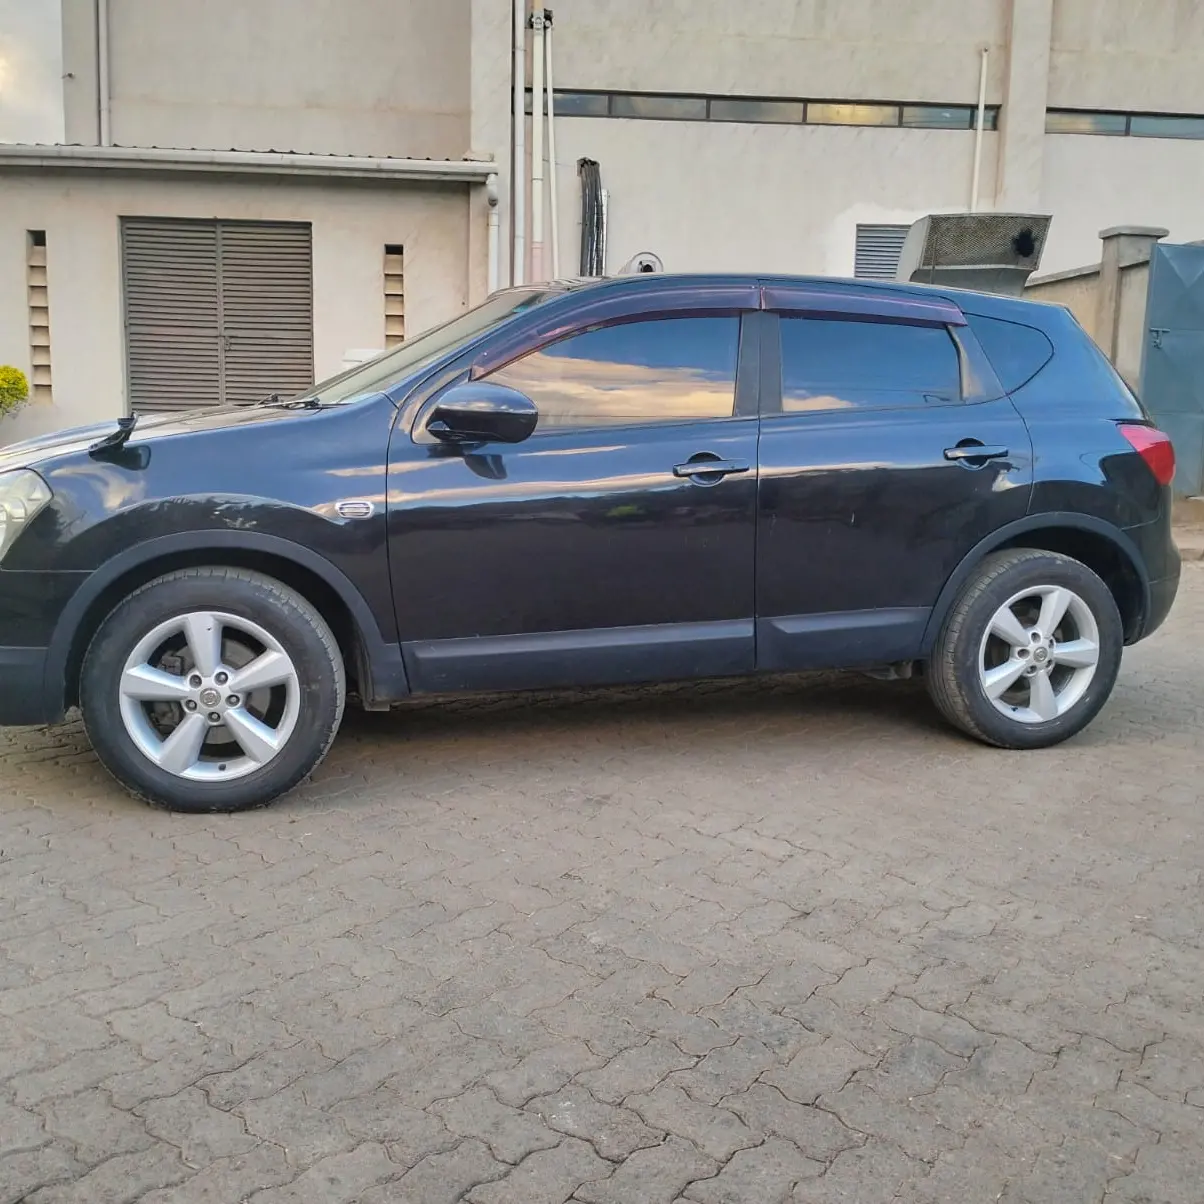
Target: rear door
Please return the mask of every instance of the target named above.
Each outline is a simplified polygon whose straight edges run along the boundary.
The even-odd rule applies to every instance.
[[[782,288],[765,289],[772,316],[766,334],[757,539],[758,666],[767,670],[882,663],[915,658],[938,594],[962,558],[991,531],[1027,513],[1033,478],[1031,443],[1025,424],[1000,388],[957,308],[948,303],[911,301],[901,294],[816,294]]]

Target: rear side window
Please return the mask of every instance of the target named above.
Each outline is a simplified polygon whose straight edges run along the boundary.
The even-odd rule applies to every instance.
[[[1053,345],[1044,333],[1030,326],[999,319],[967,314],[967,322],[983,349],[1005,391],[1011,393],[1022,387],[1035,377],[1052,359],[1054,352]]]
[[[875,410],[950,405],[961,401],[960,357],[953,339],[944,327],[783,316],[780,323],[782,363],[782,409],[787,413],[852,409]]]

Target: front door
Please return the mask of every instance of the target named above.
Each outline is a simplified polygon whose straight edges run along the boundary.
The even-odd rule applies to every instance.
[[[757,556],[758,666],[773,670],[883,663],[915,659],[938,594],[964,556],[992,531],[1026,514],[1032,486],[1032,447],[1026,426],[1007,397],[982,396],[983,364],[975,364],[973,338],[944,319],[961,317],[955,309],[929,317],[886,302],[878,315],[861,300],[856,315],[781,313],[771,328],[766,361],[780,360],[780,382],[773,372],[763,420]]]
[[[538,430],[523,444],[450,448],[424,434],[424,408],[411,431],[394,434],[389,472],[389,550],[398,622],[411,687],[417,692],[532,688],[745,673],[754,667],[754,563],[758,425],[755,387],[739,391],[754,404],[736,406],[742,323],[738,313],[688,317],[666,315],[583,330],[531,351],[488,377],[530,396],[539,410]]]

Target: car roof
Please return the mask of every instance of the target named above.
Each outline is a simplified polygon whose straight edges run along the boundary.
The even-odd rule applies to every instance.
[[[783,286],[858,294],[947,301],[967,313],[1040,323],[1040,316],[1064,311],[1064,307],[1056,304],[952,287],[888,280],[763,273],[672,273],[656,272],[597,278],[576,278],[556,281],[552,287],[569,292],[634,292],[726,286]]]

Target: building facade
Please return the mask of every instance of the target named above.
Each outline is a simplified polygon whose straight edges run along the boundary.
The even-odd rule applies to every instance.
[[[247,399],[296,387],[459,312],[513,277],[514,0],[208,0],[61,0],[62,146],[0,145],[0,358],[33,374],[36,402],[0,427],[0,441],[147,408]],[[1195,0],[842,0],[552,0],[556,159],[546,172],[558,206],[561,274],[577,275],[582,234],[579,159],[595,160],[607,195],[607,269],[616,270],[636,252],[654,252],[669,270],[741,269],[843,275],[889,273],[902,228],[926,213],[974,208],[1053,214],[1043,271],[1059,271],[1098,259],[1098,231],[1122,223],[1167,227],[1176,242],[1204,238],[1204,7]],[[526,255],[530,255],[530,118],[523,162]],[[523,86],[536,77],[528,32]]]

